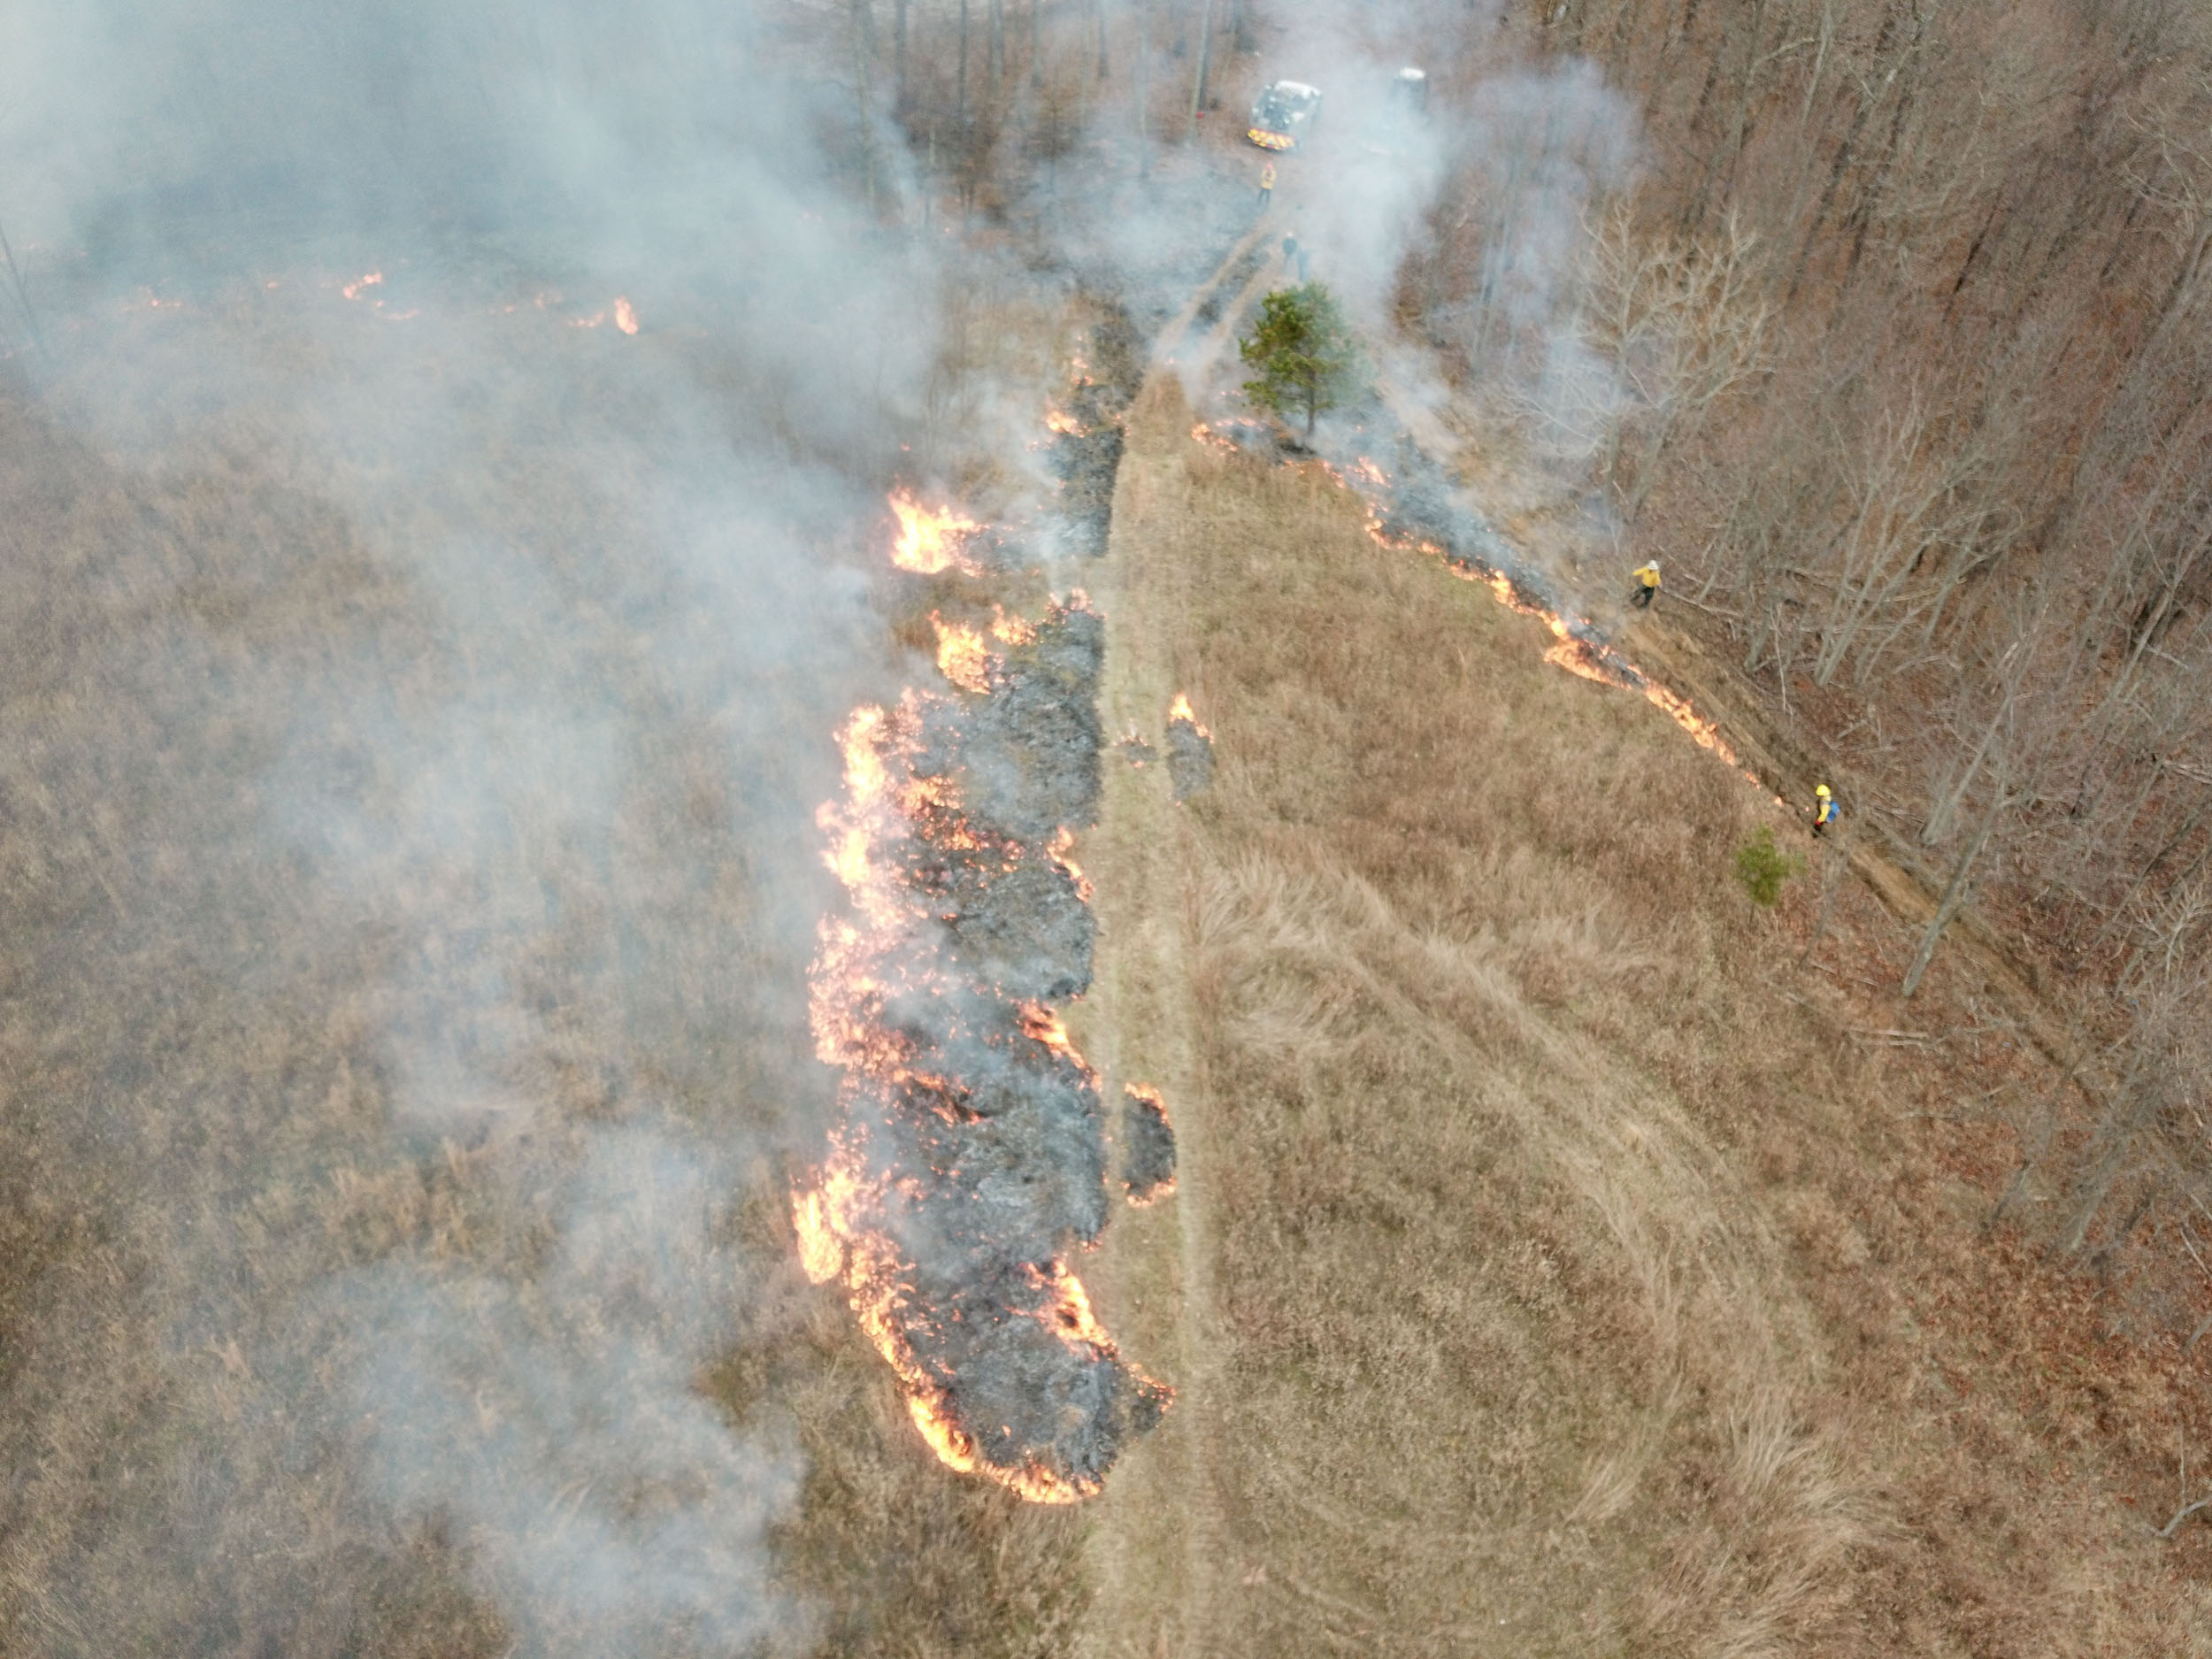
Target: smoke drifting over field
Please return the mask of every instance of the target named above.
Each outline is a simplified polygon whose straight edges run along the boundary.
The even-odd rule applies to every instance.
[[[827,1089],[805,1028],[804,974],[817,916],[833,901],[810,814],[837,785],[831,733],[856,697],[886,684],[880,626],[843,551],[871,516],[935,354],[933,266],[869,227],[822,142],[843,119],[747,5],[299,5],[263,3],[15,7],[0,27],[0,215],[25,279],[5,330],[5,735],[9,1210],[23,1218],[5,1311],[6,1533],[0,1644],[12,1650],[332,1651],[426,1643],[448,1652],[700,1653],[804,1637],[809,1614],[772,1587],[767,1532],[791,1508],[801,1464],[774,1402],[736,1421],[700,1392],[701,1368],[792,1319],[795,1269],[745,1203],[774,1187],[772,1159],[817,1133]]]

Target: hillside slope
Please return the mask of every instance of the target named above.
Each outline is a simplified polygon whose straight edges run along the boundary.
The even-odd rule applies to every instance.
[[[1973,1230],[1979,1198],[1905,1122],[1924,1079],[1848,1034],[1840,1002],[1797,966],[1813,881],[1777,915],[1757,911],[1730,879],[1730,851],[1762,824],[1799,854],[1815,851],[1760,789],[1687,741],[1655,709],[1542,666],[1542,629],[1424,560],[1377,548],[1333,480],[1204,449],[1173,388],[1156,385],[1133,420],[1107,573],[1107,730],[1159,743],[1170,699],[1187,691],[1217,744],[1213,788],[1177,805],[1160,765],[1110,762],[1104,822],[1078,851],[1100,888],[1101,986],[1079,1038],[1110,1080],[1160,1087],[1181,1141],[1179,1190],[1112,1233],[1091,1282],[1102,1315],[1181,1387],[1175,1412],[1097,1505],[1088,1647],[1096,1653],[2188,1652],[2203,1598],[2115,1496],[2093,1445],[1956,1379],[1957,1340],[1925,1323]]]

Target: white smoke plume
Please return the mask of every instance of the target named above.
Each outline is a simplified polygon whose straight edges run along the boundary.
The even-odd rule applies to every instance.
[[[0,213],[27,303],[0,319],[11,564],[0,603],[17,654],[0,772],[13,813],[7,927],[43,972],[8,1068],[41,1101],[36,1202],[83,1208],[85,1299],[45,1318],[5,1377],[16,1544],[0,1643],[13,1650],[359,1652],[401,1641],[546,1654],[718,1654],[803,1641],[810,1613],[773,1586],[769,1538],[803,1474],[791,1429],[770,1403],[737,1420],[702,1381],[719,1357],[788,1321],[788,1263],[739,1240],[744,1198],[772,1188],[775,1155],[816,1137],[828,1092],[804,1025],[803,969],[831,892],[811,813],[835,788],[834,726],[892,673],[854,547],[920,409],[936,349],[938,269],[925,243],[884,236],[849,164],[850,114],[768,4],[225,0],[52,0],[0,17]]]

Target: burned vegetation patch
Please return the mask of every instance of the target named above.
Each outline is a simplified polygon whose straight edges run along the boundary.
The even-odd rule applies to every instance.
[[[1186,699],[1179,697],[1167,724],[1165,733],[1166,762],[1173,800],[1181,803],[1209,789],[1213,781],[1214,758],[1210,733],[1193,715]]]
[[[840,1280],[865,1331],[895,1371],[916,1426],[942,1461],[1040,1502],[1065,1502],[1096,1492],[1129,1439],[1156,1423],[1171,1394],[1125,1359],[1093,1314],[1070,1259],[1098,1238],[1110,1213],[1107,1121],[1097,1076],[1069,1041],[1057,1007],[1090,987],[1095,932],[1086,885],[1065,855],[1072,834],[1097,819],[1104,741],[1096,705],[1104,654],[1102,619],[1074,596],[1032,621],[1000,617],[991,634],[931,611],[949,690],[910,690],[895,706],[861,709],[846,728],[847,795],[823,818],[852,907],[827,925],[813,978],[814,1020],[820,1051],[846,1074],[828,1156],[794,1203],[803,1262],[816,1282]],[[1092,535],[1102,551],[1120,446],[1118,419],[1139,367],[1133,346],[1102,323],[1087,343],[1098,373],[1082,380],[1054,457],[1073,481],[1055,539]],[[952,570],[985,582],[1010,547],[987,528],[938,514],[958,543],[905,568]]]
[[[1048,463],[1061,487],[1059,510],[1061,542],[1067,551],[1090,558],[1106,552],[1113,491],[1125,444],[1124,426],[1126,411],[1142,380],[1143,359],[1141,343],[1125,311],[1110,304],[1087,333],[1082,367],[1048,454]]]
[[[1122,1171],[1125,1188],[1130,1202],[1142,1206],[1175,1190],[1176,1143],[1163,1097],[1157,1089],[1143,1083],[1125,1086],[1121,1124]]]

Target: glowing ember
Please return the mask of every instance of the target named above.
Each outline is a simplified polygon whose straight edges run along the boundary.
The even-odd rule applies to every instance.
[[[941,672],[952,683],[972,692],[983,693],[989,689],[992,657],[981,631],[961,623],[946,621],[938,612],[932,612],[931,619],[939,637],[937,661]]]
[[[613,310],[614,320],[618,330],[626,335],[634,335],[638,333],[639,326],[634,308],[627,298],[619,296],[614,301]]]
[[[892,560],[898,568],[921,574],[936,574],[953,568],[971,576],[981,573],[979,567],[963,556],[962,546],[967,537],[983,527],[950,509],[934,511],[924,507],[909,489],[893,490],[888,503],[900,527],[892,549]]]

